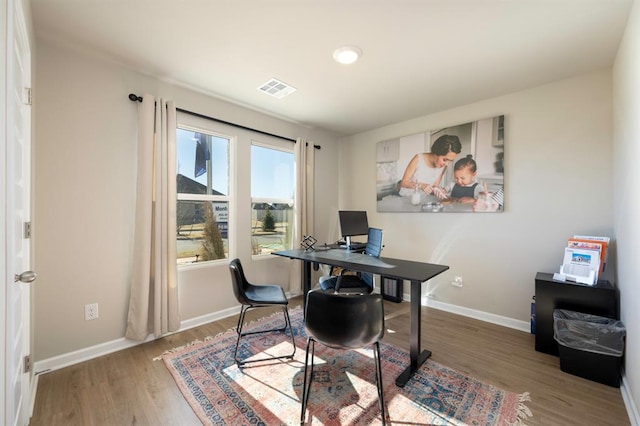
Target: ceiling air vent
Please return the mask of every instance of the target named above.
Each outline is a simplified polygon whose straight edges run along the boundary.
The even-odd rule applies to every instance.
[[[274,78],[272,78],[257,89],[272,96],[279,99],[284,97],[296,91],[296,88]]]

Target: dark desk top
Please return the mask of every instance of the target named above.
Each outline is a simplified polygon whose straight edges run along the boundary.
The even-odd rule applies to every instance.
[[[366,272],[391,278],[414,281],[419,281],[424,282],[449,269],[449,267],[444,265],[434,264],[384,257],[378,258],[359,253],[343,249],[326,249],[322,248],[314,251],[307,251],[303,249],[296,249],[273,252],[272,254],[285,257],[317,263],[342,267],[351,270],[361,272]]]

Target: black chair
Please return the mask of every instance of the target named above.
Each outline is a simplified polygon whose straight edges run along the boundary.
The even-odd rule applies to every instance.
[[[246,364],[261,361],[276,359],[293,359],[296,348],[293,332],[288,312],[288,300],[281,286],[275,285],[255,285],[248,282],[245,276],[241,263],[239,259],[233,259],[229,265],[235,297],[241,305],[241,309],[236,329],[237,335],[237,340],[234,353],[234,358],[238,366],[241,367]],[[293,348],[293,352],[289,355],[269,357],[264,357],[259,359],[245,360],[239,360],[237,356],[241,338],[250,335],[271,332],[286,332],[287,328],[291,334],[291,340]],[[243,332],[245,314],[250,309],[265,307],[271,306],[281,306],[284,314],[285,325],[281,328]]]
[[[308,335],[306,350],[301,415],[301,424],[304,422],[313,374],[315,342],[319,342],[328,347],[340,349],[357,349],[373,345],[379,403],[383,424],[386,424],[385,403],[384,405],[382,374],[379,341],[384,337],[384,312],[383,299],[380,294],[343,294],[323,291],[319,289],[308,292],[305,311],[305,329]],[[308,372],[310,354],[311,356],[310,372]]]
[[[366,273],[349,274],[349,271],[343,269],[339,275],[330,277],[326,279],[321,279],[319,283],[321,288],[326,291],[333,291],[343,293],[371,293],[374,288],[374,279],[372,274]],[[380,257],[383,245],[383,236],[382,229],[376,228],[369,228],[364,254],[376,257]],[[331,273],[333,276],[333,267]]]

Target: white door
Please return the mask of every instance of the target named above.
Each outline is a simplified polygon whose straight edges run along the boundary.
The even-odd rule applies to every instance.
[[[30,213],[31,131],[30,82],[31,76],[30,49],[21,0],[7,0],[6,5],[6,42],[5,46],[6,92],[3,110],[5,117],[3,141],[6,141],[6,156],[3,160],[4,178],[4,219],[2,224],[5,232],[4,259],[4,326],[3,353],[4,375],[3,380],[4,406],[3,421],[6,426],[22,426],[28,424],[30,411],[30,386],[32,373],[28,372],[30,362],[26,358],[30,353],[30,283],[36,276],[31,272],[30,249]]]

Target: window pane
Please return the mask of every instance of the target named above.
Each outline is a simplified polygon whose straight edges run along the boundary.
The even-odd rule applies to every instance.
[[[205,133],[182,129],[177,129],[177,183],[178,193],[199,194],[229,195],[229,139],[223,138]]]
[[[276,251],[291,248],[293,224],[293,203],[262,203],[252,202],[252,255],[267,254]]]
[[[294,157],[293,153],[255,145],[252,145],[251,156],[251,194],[253,198],[276,198],[293,199],[294,195]]]
[[[228,202],[192,201],[178,200],[177,205],[177,258],[179,264],[228,258]]]
[[[294,152],[284,151],[264,146],[252,145],[251,150],[252,236],[252,255],[266,254],[279,250],[291,248],[293,224],[294,174]]]

